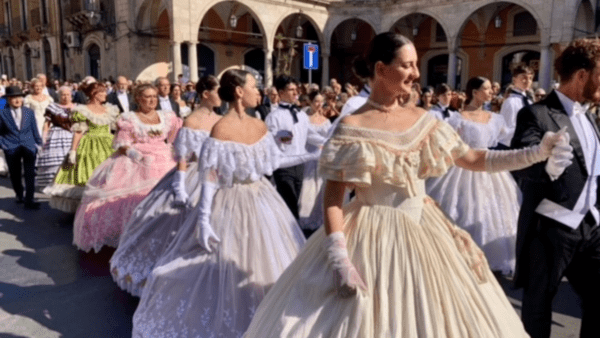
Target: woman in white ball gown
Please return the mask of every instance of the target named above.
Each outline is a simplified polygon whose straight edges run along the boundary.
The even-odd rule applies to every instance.
[[[134,295],[139,296],[148,276],[159,259],[180,229],[190,210],[189,206],[195,206],[200,196],[201,179],[197,161],[202,144],[209,136],[211,129],[221,117],[212,110],[222,104],[217,92],[219,83],[215,76],[205,76],[195,85],[201,99],[199,107],[187,117],[175,140],[174,145],[178,166],[165,176],[136,208],[121,234],[118,248],[111,259],[111,272],[114,280],[120,287]],[[196,226],[192,222],[188,226]]]
[[[426,188],[428,195],[438,202],[442,208],[457,225],[469,232],[475,242],[484,252],[492,271],[499,271],[507,276],[514,271],[515,265],[517,220],[520,207],[520,191],[509,172],[494,173],[469,171],[456,166],[449,169],[443,177],[427,179]],[[489,80],[482,77],[475,77],[468,81],[466,89],[467,100],[465,109],[459,114],[452,115],[447,121],[471,148],[482,149],[496,147],[498,143],[509,131],[502,116],[484,110],[482,105],[492,99],[492,88]]]
[[[312,154],[284,157],[262,121],[247,115],[245,110],[258,104],[260,98],[254,77],[242,70],[229,70],[221,77],[219,92],[221,99],[229,103],[229,111],[213,128],[209,139],[204,142],[198,162],[206,176],[202,184],[200,201],[187,218],[176,237],[151,274],[143,290],[140,303],[133,318],[133,337],[242,337],[258,305],[270,287],[297,254],[305,241],[302,233],[293,215],[272,185],[265,177],[279,167],[295,165],[318,158]]]
[[[323,179],[318,175],[317,168],[317,160],[305,163],[303,181],[299,201],[299,224],[304,233],[307,238],[323,224]],[[327,137],[331,122],[323,114],[323,108],[324,98],[317,90],[308,95],[311,103],[307,113],[309,116],[309,120],[313,129],[324,137]],[[317,151],[317,147],[311,145],[307,145],[307,151],[312,152]]]
[[[375,37],[365,55],[356,61],[355,72],[363,77],[373,79],[372,93],[367,103],[350,116],[345,117],[323,149],[319,163],[320,172],[325,182],[325,225],[311,236],[304,248],[271,289],[257,310],[245,337],[403,337],[458,337],[527,337],[521,321],[488,267],[484,255],[467,233],[449,221],[439,207],[426,195],[424,178],[443,174],[454,164],[473,170],[497,171],[521,168],[546,159],[563,134],[546,135],[541,145],[514,151],[476,151],[469,148],[449,125],[418,107],[403,107],[398,103],[400,98],[411,92],[411,85],[419,76],[416,49],[406,37],[392,33],[383,33]],[[354,188],[356,197],[342,207],[346,187]]]

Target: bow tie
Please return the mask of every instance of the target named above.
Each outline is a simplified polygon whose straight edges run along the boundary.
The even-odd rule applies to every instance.
[[[574,115],[579,114],[586,114],[589,108],[589,106],[590,105],[586,104],[583,105],[578,102],[575,102],[573,106],[573,113]]]
[[[297,114],[299,110],[298,106],[291,104],[285,104],[280,102],[279,107],[289,110],[292,116],[294,123],[298,123],[298,119]]]

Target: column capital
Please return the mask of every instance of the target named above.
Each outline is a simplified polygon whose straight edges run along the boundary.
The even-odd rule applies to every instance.
[[[197,45],[199,43],[196,41],[186,41],[185,43],[189,46]]]
[[[173,41],[170,41],[171,46],[174,46],[181,45],[181,41],[177,41],[171,40]]]

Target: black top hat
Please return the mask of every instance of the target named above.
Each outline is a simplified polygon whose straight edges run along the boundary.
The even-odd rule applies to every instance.
[[[6,88],[4,97],[10,97],[21,96],[25,96],[25,95],[18,86],[10,86]]]

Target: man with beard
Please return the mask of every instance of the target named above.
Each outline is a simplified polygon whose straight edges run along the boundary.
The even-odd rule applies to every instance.
[[[522,318],[525,328],[532,338],[550,337],[552,302],[562,278],[566,276],[581,300],[583,313],[580,337],[598,337],[600,330],[600,249],[598,178],[600,171],[600,150],[599,131],[588,105],[600,101],[600,40],[580,39],[572,42],[555,62],[555,68],[561,79],[560,87],[542,100],[519,111],[515,133],[511,143],[513,149],[539,144],[545,131],[557,131],[565,127],[569,136],[564,137],[562,147],[569,143],[573,147],[574,160],[562,156],[553,151],[553,155],[546,161],[514,173],[520,180],[523,197],[519,218],[517,236],[517,260],[515,286],[524,288],[522,311]]]

